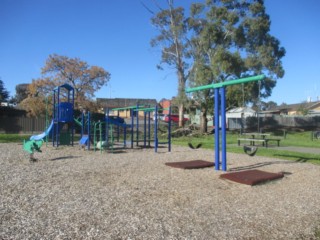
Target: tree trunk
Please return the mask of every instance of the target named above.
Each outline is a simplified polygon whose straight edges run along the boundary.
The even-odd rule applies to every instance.
[[[206,133],[207,131],[207,122],[208,124],[207,115],[207,110],[204,108],[201,109],[200,118],[200,132],[202,133]]]
[[[179,127],[183,127],[184,125],[184,120],[183,122],[184,116],[184,104],[182,103],[180,103],[178,107],[179,109]]]
[[[179,127],[183,127],[184,125],[184,120],[183,122],[184,116],[184,105],[186,101],[186,97],[185,88],[186,79],[184,73],[181,61],[179,61],[178,74],[178,99],[179,117]]]

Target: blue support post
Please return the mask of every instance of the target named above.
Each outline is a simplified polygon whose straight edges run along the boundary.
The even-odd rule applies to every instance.
[[[120,140],[120,124],[119,123],[115,126],[117,126],[117,142],[121,141]],[[117,119],[119,119],[119,111],[117,111]]]
[[[124,134],[124,148],[126,148],[126,137],[127,127],[125,123],[123,127],[124,129],[123,128]]]
[[[52,134],[52,141],[54,147],[55,144],[55,130],[56,120],[55,107],[56,103],[55,102],[55,89],[53,92],[53,120],[54,122],[52,131],[51,136]]]
[[[225,87],[221,87],[223,88],[220,88],[221,96],[221,129],[222,137],[221,142],[222,140],[221,147],[221,154],[222,154],[221,158],[222,170],[225,171],[227,170],[226,161],[226,100],[225,91]]]
[[[130,109],[131,117],[131,148],[133,148],[134,133],[134,115],[133,117],[134,112],[133,109]]]
[[[138,148],[139,144],[139,116],[138,118],[139,114],[138,110],[139,106],[137,104],[136,111],[136,145]]]
[[[58,98],[57,96],[58,100],[57,107],[57,121],[56,136],[56,144],[57,148],[59,146],[60,132],[60,125],[59,127],[60,123],[60,88],[58,88],[57,94]]]
[[[107,119],[105,129],[105,139],[104,139],[108,147],[109,145],[109,126],[111,125],[111,121],[109,115],[109,109],[107,109],[106,114],[107,115],[106,118]],[[101,142],[103,139],[100,139]],[[100,150],[102,149],[101,147]]]
[[[155,148],[155,152],[157,152],[158,144],[158,131],[157,133],[158,125],[158,108],[156,105],[155,110],[155,116],[154,131],[154,140]]]
[[[71,122],[72,126],[72,146],[74,146],[74,138],[75,126],[74,121]],[[74,88],[72,91],[72,105],[74,111]]]
[[[146,123],[147,113],[148,112],[144,111],[144,148],[146,148],[146,142],[147,130],[146,126],[147,128]]]
[[[171,152],[171,116],[170,118],[171,114],[171,105],[169,108],[169,116],[168,131],[168,151]]]
[[[215,170],[219,170],[220,168],[220,155],[219,144],[220,146],[219,137],[219,88],[216,88],[214,91],[214,99],[215,97],[214,106],[215,124]]]
[[[150,115],[150,111],[148,111],[148,146],[150,149],[150,144],[151,132],[151,128]]]
[[[90,134],[90,124],[91,126],[90,117],[90,112],[88,112],[87,115],[88,121],[87,119],[88,123],[87,127],[88,135],[88,140],[87,149],[90,150],[90,137],[91,139]]]

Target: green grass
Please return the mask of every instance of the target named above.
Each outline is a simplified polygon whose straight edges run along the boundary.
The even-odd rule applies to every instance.
[[[29,139],[31,135],[12,134],[0,134],[0,143],[14,143],[23,142],[23,140],[28,139]]]
[[[309,162],[313,163],[320,164],[320,154],[302,153],[291,151],[277,150],[277,148],[271,148],[259,147],[256,156],[264,156],[274,158],[283,159],[302,162]],[[288,132],[285,139],[283,136],[279,146],[294,146],[299,147],[320,148],[320,140],[311,141],[311,132]],[[202,143],[202,148],[214,150],[214,135],[206,135],[208,136],[195,137],[191,138],[187,137],[174,138],[172,142],[177,145],[186,146],[190,141],[193,145],[197,145],[198,143]],[[238,146],[237,147],[237,142],[238,134],[227,132],[227,152],[237,153],[244,154],[243,148]],[[279,136],[275,136],[275,133],[270,133],[275,137],[281,137]]]
[[[317,163],[315,164],[320,164],[320,154],[302,153],[290,151],[278,150],[275,148],[269,148],[259,147],[258,151],[256,156],[265,156],[267,157],[283,159],[295,161]],[[311,134],[310,130],[305,132],[288,132],[285,139],[280,132],[277,137],[282,137],[283,139],[281,141],[280,146],[292,146],[301,147],[320,148],[320,140],[311,141]],[[195,137],[187,137],[173,138],[172,143],[177,145],[186,146],[190,141],[193,145],[197,145],[198,143],[202,143],[202,148],[214,150],[214,135],[205,135],[207,136]],[[235,153],[244,154],[243,148],[237,146],[237,142],[238,134],[229,132],[227,134],[227,152]],[[0,143],[23,142],[24,139],[29,139],[31,134],[27,135],[15,134],[0,134]],[[273,135],[277,135],[276,133],[270,133]],[[79,138],[77,135],[77,139]]]
[[[28,140],[33,134],[0,134],[0,143],[20,143],[24,141],[24,140]],[[74,140],[75,142],[80,140],[80,136],[81,135],[77,134],[74,136]]]

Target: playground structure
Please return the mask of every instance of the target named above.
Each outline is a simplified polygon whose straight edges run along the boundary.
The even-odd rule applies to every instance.
[[[90,150],[90,143],[93,143],[93,150],[95,151],[99,150],[101,152],[105,150],[111,150],[112,152],[117,148],[127,148],[127,138],[130,137],[130,148],[133,149],[134,147],[145,148],[151,148],[151,142],[154,142],[154,147],[156,153],[161,145],[167,145],[169,153],[171,150],[171,121],[165,124],[167,127],[167,135],[165,141],[159,141],[159,124],[158,112],[164,109],[158,109],[158,106],[152,107],[135,105],[137,106],[132,106],[120,108],[107,109],[105,115],[105,119],[94,122],[90,119],[90,112],[86,113],[82,113],[81,119],[74,119],[77,124],[81,127],[81,138],[79,144],[89,150]],[[129,125],[119,115],[119,111],[125,111],[130,110],[131,117]],[[153,139],[151,136],[151,112],[154,112],[155,118],[153,126]],[[138,114],[142,112],[143,116],[143,122],[142,124]],[[116,115],[109,113],[112,112],[117,112]],[[171,108],[168,108],[169,113],[171,114]]]
[[[227,171],[226,144],[226,99],[225,90],[226,86],[233,85],[241,84],[249,82],[260,81],[266,77],[263,75],[259,75],[257,76],[244,78],[217,83],[185,89],[187,93],[189,93],[209,89],[214,89],[214,114],[215,120],[214,118],[215,128],[215,170],[220,170]],[[220,165],[220,130],[221,132],[221,168]],[[221,114],[221,131],[220,128],[220,124],[219,117]]]
[[[106,129],[106,128],[111,129],[113,129],[111,125],[107,123],[107,118],[98,120],[96,122],[91,119],[92,118],[92,114],[90,112],[82,111],[81,116],[80,118],[74,118],[75,123],[81,128],[81,137],[79,143],[80,147],[85,149],[87,150],[91,150],[91,144],[93,144],[94,150],[95,151],[98,149],[102,150],[109,146],[113,144],[112,136],[113,132]]]
[[[57,87],[53,90],[53,117],[52,138],[52,142],[54,147],[58,147],[60,145],[74,145],[74,116],[73,112],[74,108],[74,91],[73,87],[68,84],[64,84]]]
[[[53,117],[51,123],[43,133],[37,135],[31,136],[29,140],[25,141],[22,148],[30,154],[30,159],[33,159],[33,153],[36,151],[41,152],[40,148],[43,144],[45,138],[51,135],[52,141],[52,146],[57,147],[60,145],[74,145],[75,122],[81,127],[81,138],[78,145],[90,151],[90,145],[94,144],[94,152],[98,149],[102,152],[104,150],[114,149],[114,143],[123,140],[123,148],[127,147],[127,133],[130,129],[131,141],[131,149],[136,142],[136,147],[151,148],[151,142],[154,142],[154,148],[156,153],[161,145],[167,144],[169,153],[171,150],[171,123],[170,119],[171,111],[171,107],[168,108],[169,112],[169,121],[165,124],[167,127],[167,135],[165,141],[160,141],[159,134],[159,127],[160,125],[158,115],[160,110],[157,106],[153,107],[147,106],[140,106],[138,105],[129,107],[110,109],[118,112],[118,116],[110,116],[108,110],[104,119],[96,122],[91,121],[91,116],[90,112],[82,111],[81,120],[74,118],[74,91],[73,87],[67,84],[63,84],[53,90]],[[124,120],[119,117],[119,111],[129,109],[131,113],[131,124],[126,124]],[[154,127],[153,140],[151,136],[151,112],[154,112],[155,119],[153,129]],[[139,119],[139,112],[143,112],[143,125]],[[143,129],[143,139],[140,139],[141,124]],[[143,141],[143,146],[138,143]]]
[[[132,106],[121,108],[115,108],[110,110],[117,113],[116,119],[120,118],[119,117],[119,111],[130,110],[131,120],[131,124],[126,124],[126,129],[130,129],[130,144],[131,150],[134,146],[144,148],[151,148],[151,142],[154,142],[154,148],[156,153],[161,145],[167,145],[169,153],[171,150],[171,121],[168,121],[167,126],[167,135],[165,141],[160,141],[159,134],[160,123],[158,117],[159,111],[163,110],[165,109],[159,109],[158,106],[153,107],[147,106],[143,106],[135,105],[137,106]],[[154,131],[153,140],[151,136],[151,112],[155,113],[154,114],[154,118],[153,131]],[[143,116],[143,125],[139,120],[139,113],[141,112]],[[140,127],[142,127],[143,131],[143,135],[141,140]],[[169,112],[169,119],[171,114],[171,106],[167,109]],[[109,115],[109,111],[107,111],[107,116]],[[140,145],[141,141],[144,145]]]
[[[42,134],[36,135],[31,136],[29,140],[25,140],[23,144],[23,149],[29,153],[30,153],[30,160],[34,160],[33,155],[35,151],[41,152],[41,147],[44,141],[43,139],[49,136],[51,132],[53,147],[57,147],[60,145],[74,145],[74,123],[73,119],[74,99],[74,88],[67,84],[57,87],[53,90],[53,118],[49,126]],[[66,101],[62,101],[63,98]]]

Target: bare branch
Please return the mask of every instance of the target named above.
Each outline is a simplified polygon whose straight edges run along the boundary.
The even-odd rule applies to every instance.
[[[145,9],[150,13],[153,15],[155,15],[154,11],[151,10],[144,2],[140,1],[140,2]]]

